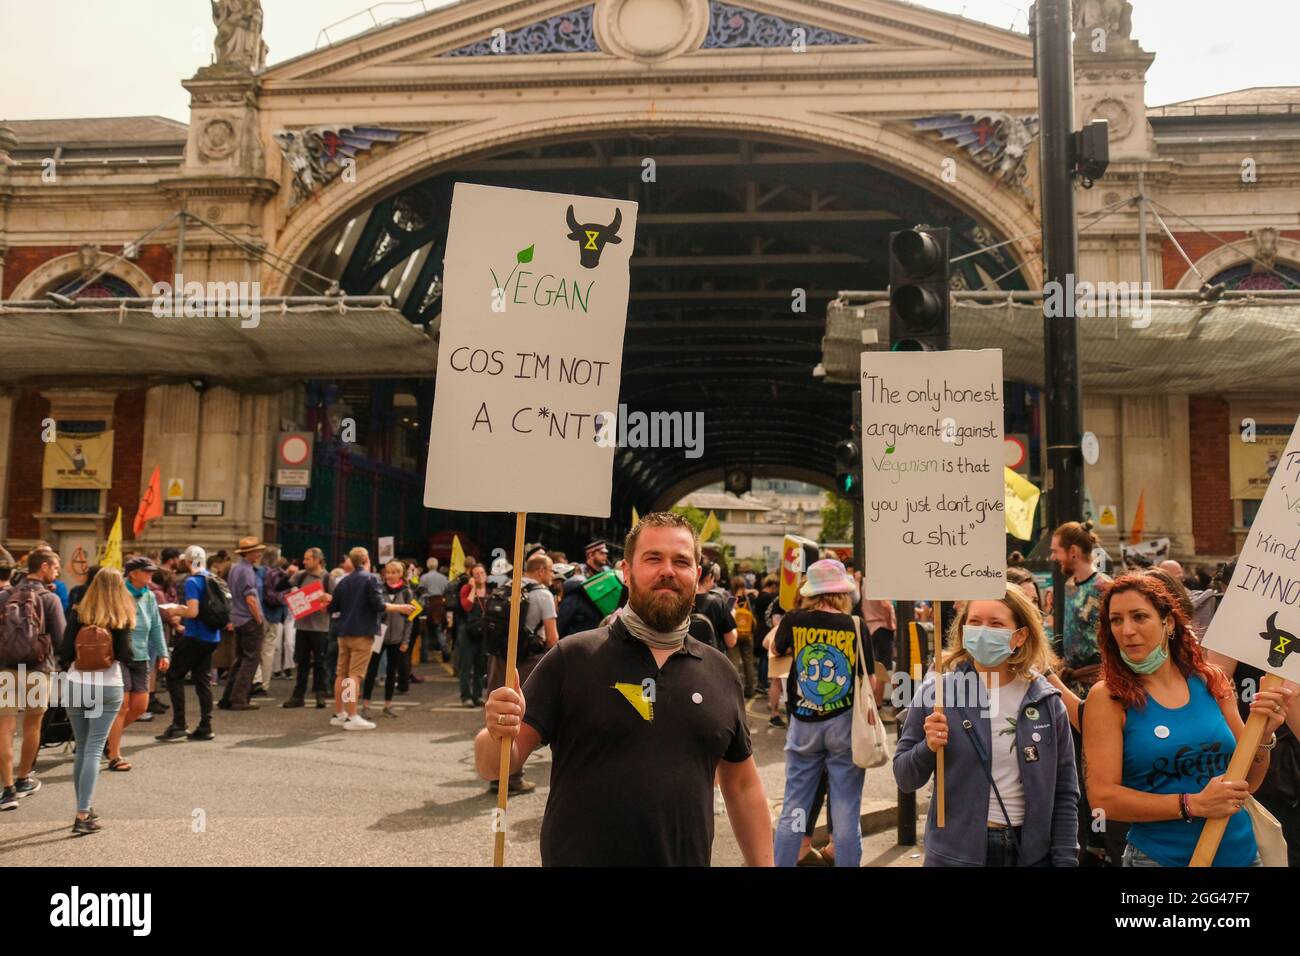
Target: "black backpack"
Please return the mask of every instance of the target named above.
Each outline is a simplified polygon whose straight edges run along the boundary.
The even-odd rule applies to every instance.
[[[221,631],[230,623],[232,597],[228,585],[215,575],[210,573],[205,576],[205,593],[200,601],[198,618],[209,629]]]
[[[511,583],[505,583],[492,590],[487,597],[482,625],[485,651],[491,655],[504,658],[508,651],[510,607],[512,588]],[[521,656],[529,656],[534,636],[526,630],[526,596],[533,591],[545,586],[535,581],[525,581],[521,599],[518,648]]]
[[[697,611],[692,611],[688,631],[689,635],[696,641],[714,647],[719,647],[717,637],[714,626],[708,616]]]

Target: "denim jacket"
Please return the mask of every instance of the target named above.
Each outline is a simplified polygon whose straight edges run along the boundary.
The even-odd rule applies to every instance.
[[[1025,815],[1020,835],[1021,866],[1046,865],[1061,867],[1077,866],[1078,786],[1073,738],[1067,713],[1058,691],[1041,676],[1032,678],[1018,714],[1015,742],[1024,794]],[[962,723],[968,719],[979,736],[985,756],[992,753],[992,730],[987,701],[987,690],[968,661],[944,675],[944,711],[948,721],[948,741],[945,751],[945,827],[936,829],[933,787],[925,834],[926,866],[983,866],[986,862],[986,837],[991,788],[987,771]],[[929,673],[908,710],[892,763],[898,787],[905,792],[918,791],[933,775],[937,756],[926,744],[923,722],[933,709],[935,674]],[[978,700],[961,700],[956,692],[977,686]]]

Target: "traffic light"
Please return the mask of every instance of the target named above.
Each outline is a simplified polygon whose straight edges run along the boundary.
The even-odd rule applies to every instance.
[[[849,439],[838,442],[834,450],[836,473],[836,489],[839,494],[846,497],[852,497],[861,493],[860,450],[857,441]]]
[[[862,459],[861,455],[862,407],[861,392],[856,390],[850,395],[851,407],[851,416],[850,437],[837,443],[834,448],[834,454],[836,473],[836,489],[839,494],[847,498],[861,497],[862,493]]]
[[[950,317],[949,232],[947,228],[929,229],[916,228],[892,233],[890,237],[890,338],[892,351],[921,351],[949,349]]]

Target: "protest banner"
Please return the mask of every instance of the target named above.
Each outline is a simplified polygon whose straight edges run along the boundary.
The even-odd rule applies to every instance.
[[[1265,671],[1258,690],[1265,691],[1277,689],[1284,679],[1300,682],[1300,656],[1293,653],[1300,648],[1300,425],[1298,421],[1276,467],[1220,605],[1202,642],[1202,646]],[[1268,722],[1264,713],[1251,713],[1224,776],[1231,780],[1245,779]],[[1228,817],[1207,818],[1190,865],[1210,866],[1228,823]]]
[[[325,593],[321,582],[312,582],[300,588],[292,588],[285,593],[285,602],[295,621],[323,610],[326,606],[323,601]]]
[[[395,549],[393,536],[383,536],[378,538],[378,562],[381,568],[394,559],[394,551]]]
[[[509,633],[503,686],[515,686],[526,517],[529,511],[605,518],[610,516],[616,421],[637,206],[631,202],[458,183],[454,186],[443,272],[445,280],[429,447],[452,449],[473,467],[449,468],[436,456],[429,457],[424,498],[425,507],[467,511],[516,512]],[[501,739],[495,819],[493,866],[503,866],[511,739]]]
[[[865,596],[872,599],[909,600],[924,596],[935,600],[935,621],[942,621],[941,602],[949,600],[1001,599],[1005,593],[1006,482],[1004,460],[1002,355],[1000,350],[925,352],[863,352],[861,358],[863,484],[866,552],[863,563]],[[943,748],[936,753],[936,826],[945,826]],[[935,639],[935,675],[942,675],[942,641]],[[943,681],[936,679],[935,712],[943,710]]]
[[[599,418],[603,411],[617,410],[636,211],[634,203],[458,183],[454,187],[444,271],[446,279],[429,447],[453,448],[474,467],[450,468],[431,455],[426,478],[425,507],[470,511],[527,511],[598,517],[609,517],[615,442],[598,440],[617,425]],[[546,481],[530,480],[524,472],[546,475]]]
[[[1005,493],[1003,457],[1003,386],[1001,350],[931,352],[863,352],[861,359],[863,485],[866,547],[864,575],[868,599],[912,600],[922,596],[937,600],[1000,599],[1005,592]]]
[[[114,431],[109,430],[95,433],[57,432],[53,440],[44,445],[42,486],[49,489],[108,489],[112,488]]]
[[[780,606],[787,611],[796,609],[798,599],[798,589],[802,584],[807,567],[819,559],[820,549],[816,542],[791,534],[786,534],[783,539],[779,595]]]

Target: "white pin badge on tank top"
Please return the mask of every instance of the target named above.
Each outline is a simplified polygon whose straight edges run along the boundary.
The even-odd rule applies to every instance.
[[[692,693],[692,701],[696,704],[701,704],[703,699],[702,695],[698,692]]]
[[[1164,725],[1157,725],[1153,732],[1156,737],[1162,739],[1168,738],[1170,734],[1170,729]]]

